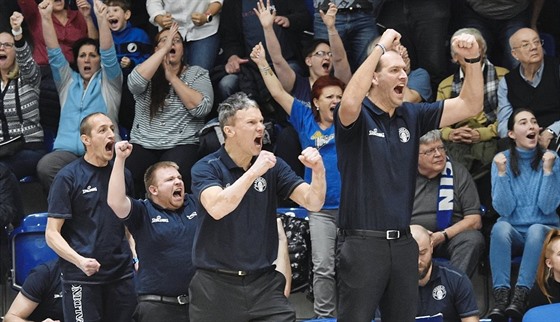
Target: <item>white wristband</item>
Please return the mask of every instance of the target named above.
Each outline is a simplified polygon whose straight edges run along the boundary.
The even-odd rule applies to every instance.
[[[17,31],[13,29],[11,31],[13,36],[17,36],[22,35],[22,28],[21,28]]]

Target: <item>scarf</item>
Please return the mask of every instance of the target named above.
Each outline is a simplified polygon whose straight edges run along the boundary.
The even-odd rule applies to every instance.
[[[453,212],[453,201],[454,197],[453,184],[453,171],[451,162],[449,158],[447,158],[445,167],[441,173],[438,194],[437,209],[436,213],[438,229],[441,231],[447,228],[451,225],[451,220]]]

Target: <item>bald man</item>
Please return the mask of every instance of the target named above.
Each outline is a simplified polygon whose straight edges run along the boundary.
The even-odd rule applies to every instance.
[[[412,236],[417,242],[419,249],[418,265],[419,283],[419,296],[417,316],[423,316],[434,315],[438,313],[443,313],[444,322],[475,322],[479,321],[479,313],[473,287],[467,275],[454,268],[449,264],[437,263],[432,260],[433,244],[429,233],[426,229],[419,225],[411,225],[410,227]]]

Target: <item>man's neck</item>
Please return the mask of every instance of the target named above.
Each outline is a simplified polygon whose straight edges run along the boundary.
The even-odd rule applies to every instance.
[[[542,64],[542,60],[541,62],[528,64],[521,64],[522,72],[525,78],[532,81],[535,77],[535,76]]]
[[[422,287],[423,287],[427,284],[430,279],[433,267],[433,262],[428,271],[428,272],[424,278],[420,279],[419,282],[419,286]]]
[[[429,179],[432,179],[437,177],[438,175],[439,177],[440,172],[436,172],[427,170],[424,170],[419,168],[418,171],[419,174]]]
[[[86,152],[86,153],[84,156],[84,160],[88,163],[96,167],[103,167],[107,166],[109,162],[107,160],[99,158]]]
[[[378,94],[380,93],[374,93],[374,89],[373,88],[368,92],[367,96],[369,100],[373,103],[380,109],[389,114],[390,117],[392,117],[395,111],[398,106],[393,107],[391,103],[386,103],[381,99],[379,98],[383,96]]]
[[[243,151],[235,147],[234,148],[234,144],[230,144],[226,141],[224,147],[226,151],[235,164],[245,170],[248,170],[251,164],[251,161],[253,157],[254,156],[243,153]]]

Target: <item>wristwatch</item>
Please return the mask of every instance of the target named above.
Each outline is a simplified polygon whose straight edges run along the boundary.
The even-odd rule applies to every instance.
[[[204,13],[206,14],[206,17],[207,23],[211,22],[213,18],[213,15],[209,12]]]

